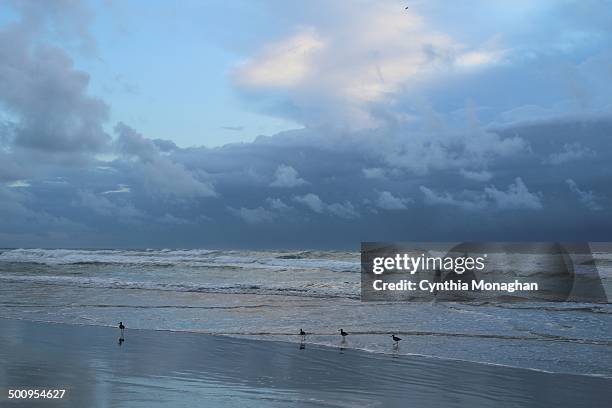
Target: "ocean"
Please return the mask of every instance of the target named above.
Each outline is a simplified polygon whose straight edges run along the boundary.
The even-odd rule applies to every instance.
[[[610,303],[475,301],[469,302],[361,302],[360,297],[360,254],[356,252],[334,251],[268,251],[168,249],[125,250],[121,249],[94,250],[82,249],[2,249],[0,253],[0,317],[79,325],[116,326],[120,320],[130,328],[196,332],[235,337],[300,343],[299,329],[307,331],[306,343],[333,347],[358,349],[373,353],[419,355],[437,359],[466,361],[523,368],[535,370],[612,378],[612,307]],[[608,296],[612,276],[612,255],[608,253],[593,253]],[[392,333],[404,338],[398,348],[394,348],[390,337]],[[338,332],[340,328],[350,333],[343,344]]]

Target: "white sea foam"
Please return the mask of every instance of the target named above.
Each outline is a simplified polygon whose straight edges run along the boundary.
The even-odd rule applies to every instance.
[[[158,266],[212,267],[217,266],[244,268],[293,269],[324,269],[334,271],[360,272],[360,264],[358,259],[343,259],[303,257],[303,255],[284,252],[269,252],[227,251],[194,249],[184,250],[84,250],[62,249],[11,249],[0,251],[0,262],[25,263],[34,263],[48,265],[99,264]],[[345,257],[351,256],[345,253]]]
[[[353,284],[309,283],[299,285],[259,284],[203,284],[191,282],[175,283],[144,281],[133,281],[116,278],[107,278],[72,276],[32,275],[0,274],[0,281],[11,282],[27,282],[62,286],[85,287],[103,289],[126,289],[160,291],[215,293],[276,295],[308,297],[336,297],[359,298],[359,287]]]

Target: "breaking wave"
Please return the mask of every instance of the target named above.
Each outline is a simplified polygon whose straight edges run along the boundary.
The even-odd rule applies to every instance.
[[[210,250],[198,249],[172,250],[168,249],[156,250],[87,250],[65,249],[8,249],[0,252],[0,262],[7,263],[35,264],[52,266],[61,265],[104,265],[127,266],[186,267],[209,267],[275,269],[322,269],[339,272],[360,272],[360,267],[358,254],[346,252],[324,252],[310,251],[288,252],[264,252]]]

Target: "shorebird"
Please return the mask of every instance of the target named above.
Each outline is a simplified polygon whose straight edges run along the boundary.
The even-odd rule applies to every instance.
[[[348,333],[346,332],[342,329],[339,330],[339,331],[343,339],[347,336],[348,336]]]
[[[300,333],[299,333],[302,338],[305,338],[306,334],[307,333],[302,330],[304,329],[300,329]]]
[[[125,327],[121,321],[119,322],[119,326],[118,326],[121,332],[122,337],[123,336]]]
[[[391,336],[394,342],[394,346],[395,345],[397,346],[402,339],[393,334]]]

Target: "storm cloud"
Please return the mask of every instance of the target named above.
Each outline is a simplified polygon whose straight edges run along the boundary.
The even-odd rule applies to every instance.
[[[565,7],[543,2],[539,11],[556,10],[558,19],[546,25],[567,41],[561,45],[537,28],[528,29],[542,44],[524,38],[511,26],[504,37],[495,36],[493,27],[484,27],[482,37],[456,36],[454,24],[431,24],[446,18],[435,10],[411,11],[399,18],[390,3],[366,2],[361,10],[349,10],[341,20],[342,5],[332,5],[326,18],[295,25],[277,38],[267,38],[228,73],[239,97],[259,112],[300,122],[300,128],[217,147],[181,147],[174,143],[172,131],[164,138],[149,136],[127,121],[110,123],[111,105],[92,92],[88,73],[76,67],[70,56],[50,35],[58,27],[73,27],[66,35],[89,52],[95,52],[95,42],[87,30],[91,17],[77,2],[58,2],[72,12],[61,16],[50,8],[33,5],[12,7],[18,18],[0,28],[0,246],[175,247],[276,247],[359,248],[359,241],[398,240],[609,240],[612,229],[612,138],[612,111],[605,97],[611,89],[610,55],[603,45],[612,37],[606,24],[593,24],[588,9],[572,16]],[[539,12],[530,21],[545,24]],[[280,4],[279,9],[311,6]],[[576,32],[593,39],[587,45]]]
[[[103,130],[103,124],[108,118],[109,107],[101,100],[86,93],[90,75],[75,68],[71,59],[66,52],[51,43],[42,43],[36,40],[40,34],[50,31],[73,28],[81,42],[91,42],[81,25],[85,16],[80,10],[79,4],[71,2],[50,2],[37,6],[28,2],[15,2],[22,11],[21,19],[0,29],[0,101],[11,124],[15,147],[23,147],[51,152],[96,152],[105,148],[111,137]]]

